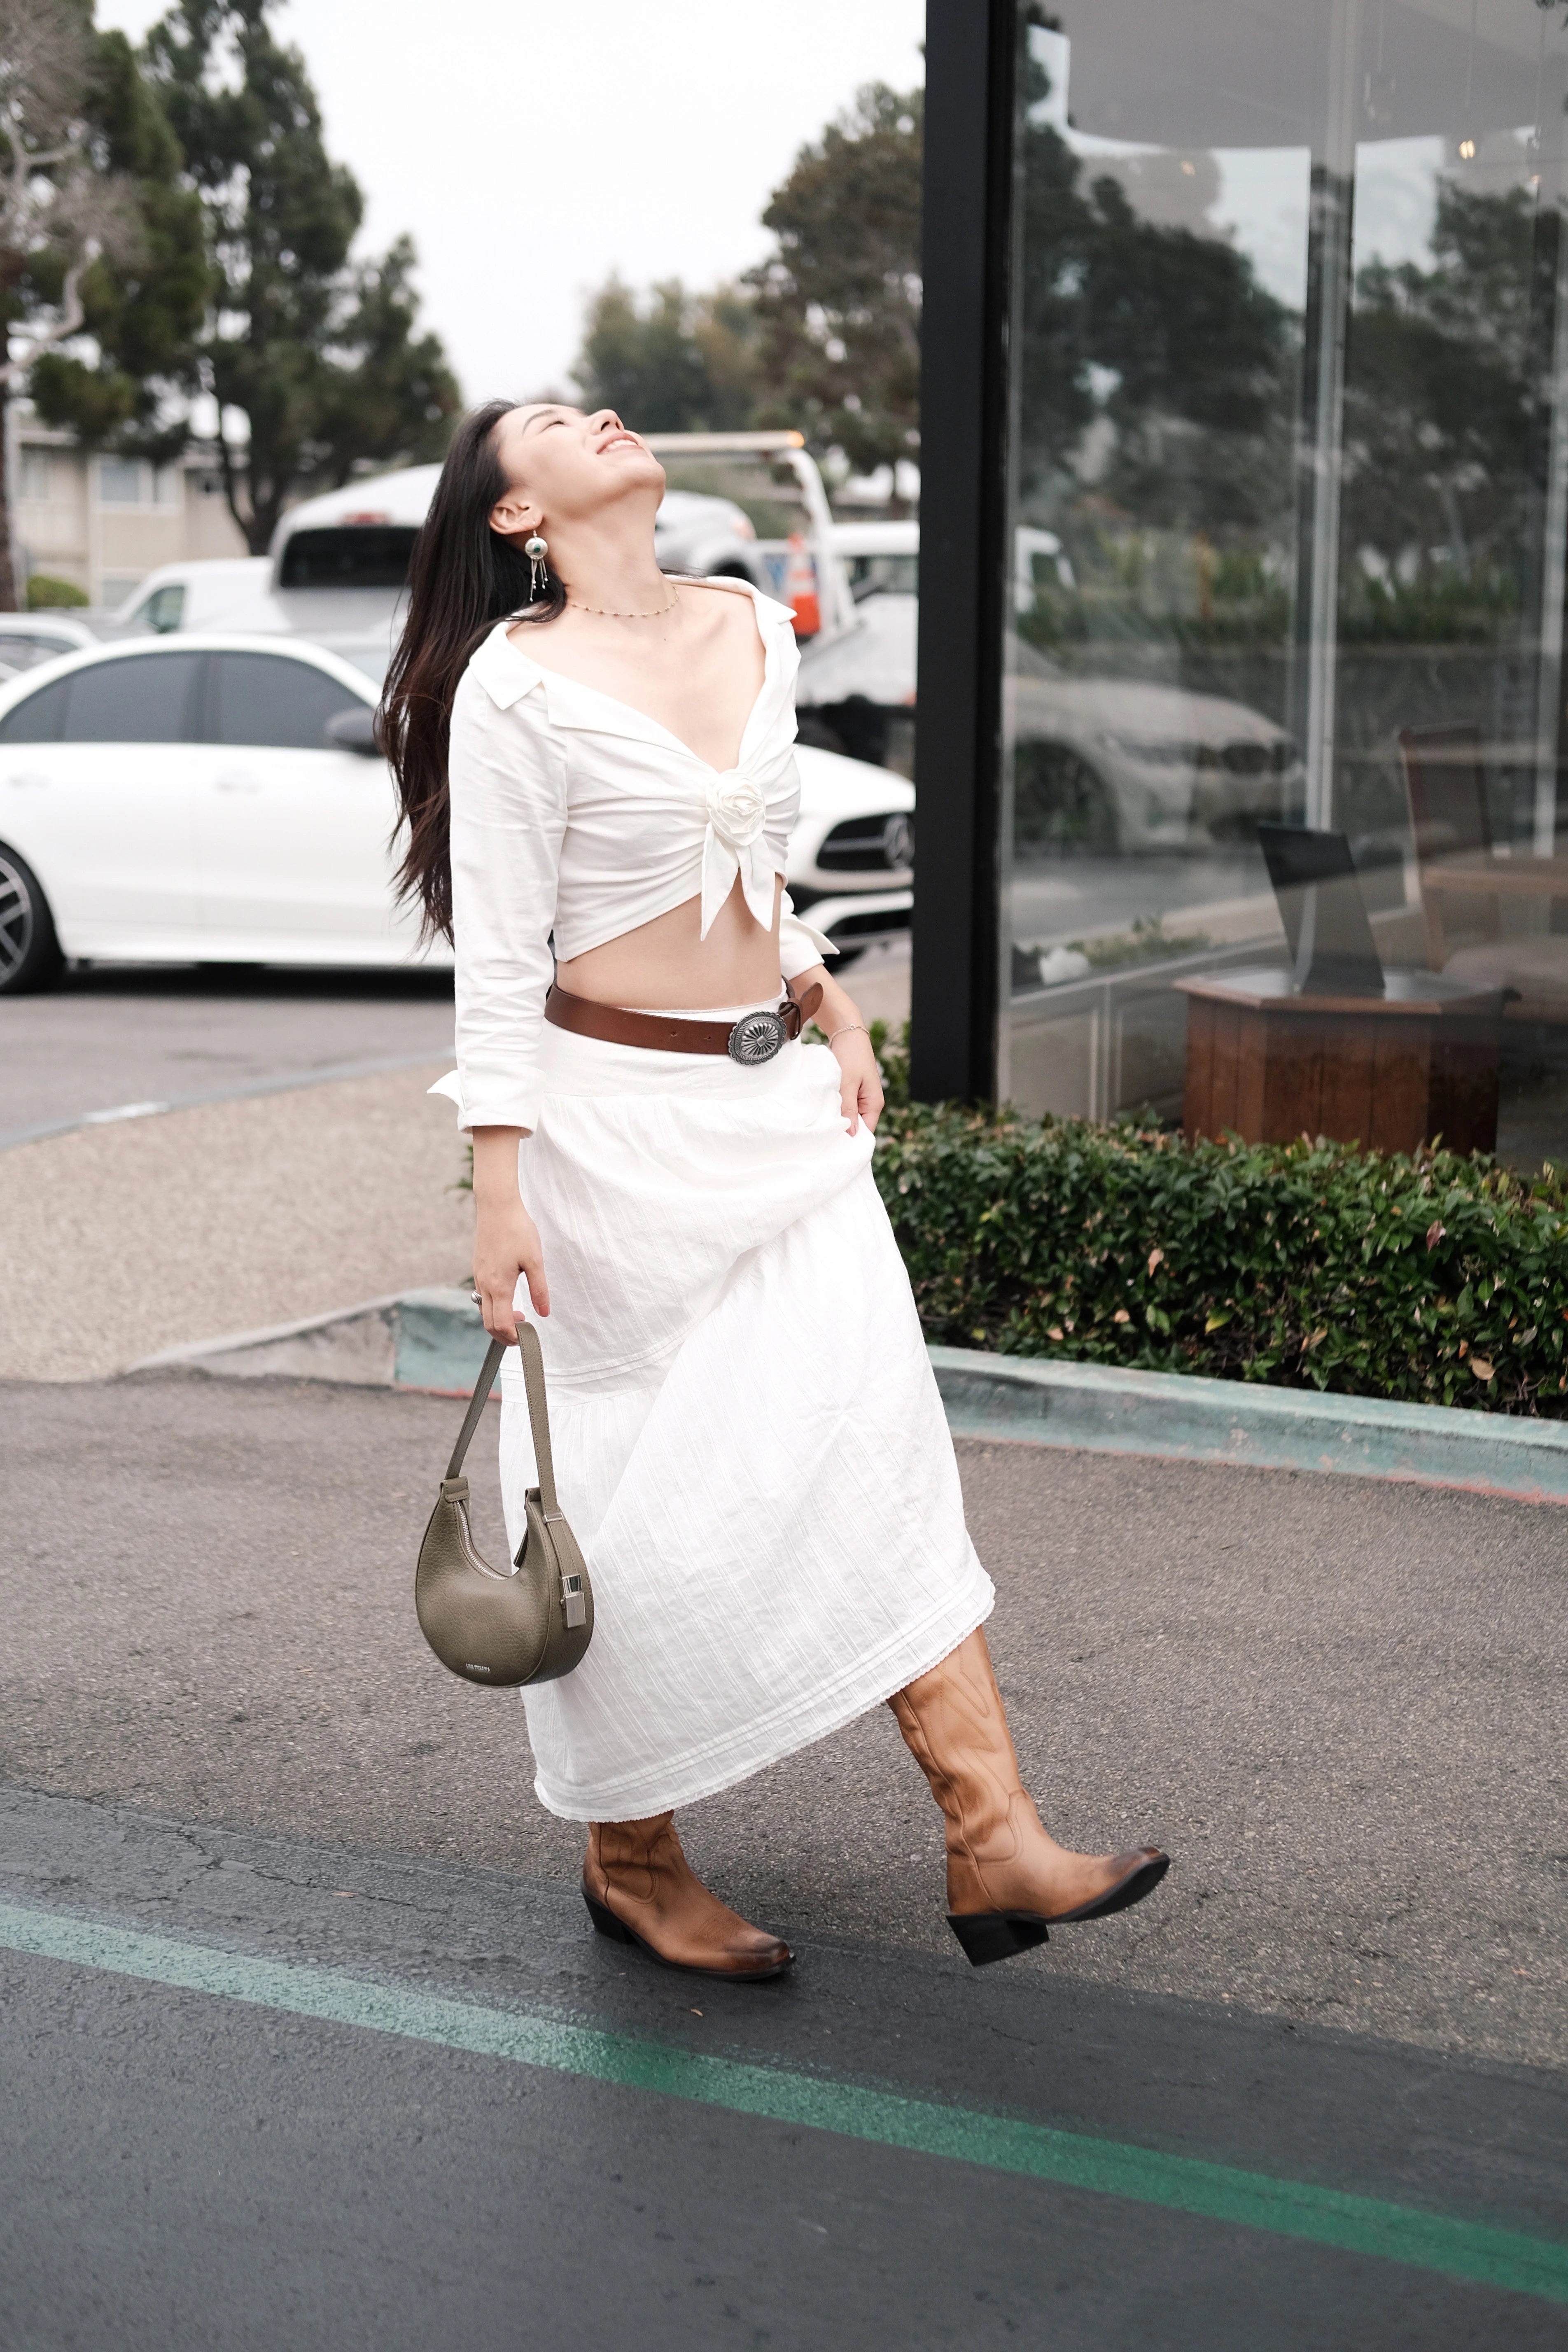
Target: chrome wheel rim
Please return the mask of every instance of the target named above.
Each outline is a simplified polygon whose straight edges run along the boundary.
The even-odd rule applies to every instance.
[[[20,971],[31,949],[35,936],[36,919],[33,899],[23,875],[12,862],[0,854],[0,987],[11,981]]]

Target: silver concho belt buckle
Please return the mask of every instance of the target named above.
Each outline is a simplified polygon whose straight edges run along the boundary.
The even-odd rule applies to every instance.
[[[763,1009],[746,1014],[733,1024],[727,1042],[727,1052],[731,1059],[743,1066],[756,1066],[771,1061],[781,1051],[788,1034],[784,1020],[777,1013]]]

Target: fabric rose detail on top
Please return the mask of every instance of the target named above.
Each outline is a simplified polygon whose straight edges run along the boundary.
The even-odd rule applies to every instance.
[[[703,850],[700,935],[705,940],[716,915],[728,898],[739,874],[745,902],[754,919],[766,929],[772,928],[774,908],[774,866],[763,837],[767,809],[765,793],[751,776],[738,769],[714,776],[706,787],[708,823]]]
[[[763,828],[766,814],[766,799],[756,782],[738,770],[726,774],[716,776],[707,788],[707,803],[710,822],[720,839],[731,849],[738,851],[752,844]]]

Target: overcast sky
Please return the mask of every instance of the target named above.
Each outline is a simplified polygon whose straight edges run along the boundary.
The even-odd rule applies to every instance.
[[[330,152],[353,169],[368,197],[363,249],[379,249],[404,229],[417,242],[425,317],[440,331],[468,401],[563,386],[578,344],[584,295],[616,268],[634,286],[674,275],[697,287],[741,271],[769,247],[759,214],[798,149],[870,79],[906,88],[921,80],[922,0],[377,0],[374,8],[343,0],[291,0],[276,14],[278,31],[302,50],[322,105]],[[99,0],[97,21],[140,38],[163,10],[146,0]]]

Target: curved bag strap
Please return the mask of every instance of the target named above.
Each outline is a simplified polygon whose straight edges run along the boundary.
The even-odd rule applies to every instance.
[[[542,1350],[536,1328],[520,1316],[518,1319],[518,1344],[524,1376],[538,1474],[541,1502],[547,1519],[561,1517],[555,1492]],[[509,1342],[493,1339],[489,1349],[447,1470],[447,1480],[458,1479]]]

